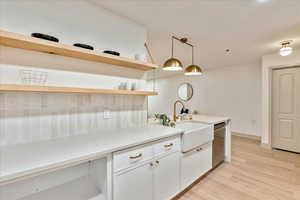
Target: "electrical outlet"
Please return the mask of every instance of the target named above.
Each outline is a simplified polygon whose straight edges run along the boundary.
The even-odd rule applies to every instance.
[[[253,119],[252,121],[251,119],[252,126],[255,127],[256,127],[257,121]]]
[[[103,114],[103,118],[106,119],[111,119],[112,117],[110,110],[104,110]]]

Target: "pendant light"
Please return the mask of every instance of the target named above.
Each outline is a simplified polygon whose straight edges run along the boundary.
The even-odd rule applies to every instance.
[[[279,52],[280,55],[283,56],[287,56],[291,54],[292,54],[293,50],[292,47],[288,46],[290,45],[292,41],[285,41],[281,42],[282,47]]]
[[[173,57],[174,49],[174,38],[176,37],[172,36],[172,49],[171,58],[166,61],[163,66],[163,70],[168,71],[178,71],[183,69],[183,65],[182,65],[181,61]]]
[[[189,76],[193,75],[191,76],[196,75],[202,75],[202,69],[198,66],[194,64],[194,47],[195,46],[191,45],[192,49],[192,65],[188,66],[185,70],[184,74]]]

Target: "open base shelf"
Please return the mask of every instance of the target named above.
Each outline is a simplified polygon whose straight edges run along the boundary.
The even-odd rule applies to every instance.
[[[107,158],[101,158],[83,163],[73,166],[59,169],[49,169],[47,173],[37,174],[34,176],[21,179],[20,180],[0,185],[1,199],[12,200],[20,199],[25,200],[50,200],[59,199],[82,200],[106,200],[108,183],[107,162]]]

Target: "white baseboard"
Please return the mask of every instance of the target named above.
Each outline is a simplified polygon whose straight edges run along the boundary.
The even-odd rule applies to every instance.
[[[271,145],[269,144],[261,143],[261,147],[267,149],[272,149]]]
[[[247,138],[259,141],[261,141],[261,136],[257,136],[253,135],[245,134],[244,133],[232,132],[232,135],[235,136]]]
[[[232,132],[232,135],[235,136],[246,138],[255,140],[260,141],[261,141],[261,137],[259,136],[251,135],[242,133]],[[263,148],[268,149],[272,149],[272,146],[269,144],[261,143],[260,147],[261,146]]]

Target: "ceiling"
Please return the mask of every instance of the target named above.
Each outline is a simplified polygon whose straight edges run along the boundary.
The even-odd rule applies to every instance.
[[[300,0],[92,0],[97,4],[117,14],[130,19],[146,27],[148,32],[149,45],[156,62],[161,65],[164,61],[170,57],[171,43],[170,35],[175,35],[181,37],[188,37],[190,42],[196,46],[195,51],[195,64],[200,65],[206,70],[218,67],[236,66],[255,62],[259,63],[262,56],[266,54],[277,52],[280,47],[280,42],[284,40],[293,40],[293,48],[300,47]],[[175,56],[181,60],[185,66],[191,64],[191,50],[189,47],[176,42],[175,45]],[[160,71],[159,76],[167,76],[174,73]],[[226,53],[225,49],[230,49],[230,52]]]

